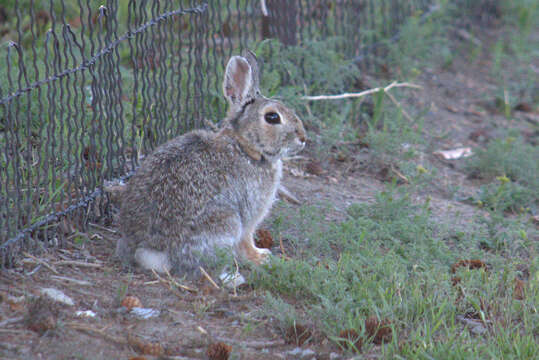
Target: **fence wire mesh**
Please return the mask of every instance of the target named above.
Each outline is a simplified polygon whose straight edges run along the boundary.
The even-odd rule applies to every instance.
[[[111,222],[110,202],[102,189],[106,180],[125,179],[136,169],[139,157],[170,138],[203,124],[205,119],[217,120],[224,116],[225,105],[221,95],[221,81],[224,65],[230,55],[266,39],[276,39],[281,46],[302,46],[308,41],[336,38],[335,48],[351,59],[367,59],[365,55],[377,51],[377,44],[396,36],[400,27],[410,15],[428,10],[429,0],[313,0],[225,0],[221,1],[133,0],[128,1],[108,0],[100,7],[92,0],[6,1],[0,5],[0,267],[10,267],[21,250],[33,252],[61,245],[71,234],[84,230],[89,222]]]

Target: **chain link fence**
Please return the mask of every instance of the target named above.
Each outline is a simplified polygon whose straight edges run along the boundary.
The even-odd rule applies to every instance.
[[[368,65],[368,55],[376,52],[382,42],[398,37],[399,28],[409,16],[426,12],[430,4],[428,0],[292,0],[234,0],[212,1],[132,0],[128,1],[108,0],[101,7],[91,0],[21,0],[0,3],[0,267],[11,267],[20,251],[36,252],[59,246],[92,223],[110,224],[112,206],[102,188],[107,180],[124,180],[136,169],[139,158],[163,142],[190,129],[202,126],[206,119],[216,120],[224,117],[225,105],[221,95],[221,82],[224,65],[231,55],[266,39],[275,39],[281,46],[300,47],[307,41],[337,38],[336,49],[350,59],[360,59]]]

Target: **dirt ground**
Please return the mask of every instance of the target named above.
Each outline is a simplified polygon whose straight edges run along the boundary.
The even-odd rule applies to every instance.
[[[39,257],[25,256],[17,267],[0,272],[0,358],[5,359],[127,359],[141,356],[152,359],[152,354],[179,359],[206,359],[209,351],[227,351],[226,347],[209,345],[221,342],[231,346],[231,359],[340,359],[346,356],[328,340],[322,338],[299,347],[284,336],[269,317],[262,312],[262,294],[251,288],[243,286],[236,289],[216,289],[206,280],[183,284],[191,289],[171,287],[166,276],[159,280],[152,274],[123,272],[112,256],[119,235],[117,229],[91,225],[85,236],[92,240],[79,247],[75,242],[65,248]],[[424,129],[435,149],[450,149],[462,146],[477,147],[496,134],[493,118],[498,123],[508,122],[500,115],[482,107],[485,92],[492,92],[495,85],[488,72],[489,58],[468,62],[458,58],[449,69],[426,68],[417,81],[425,90],[415,92],[402,104],[408,109],[428,107]],[[371,201],[376,193],[384,188],[385,180],[364,168],[353,154],[339,162],[332,157],[320,163],[321,171],[307,172],[313,151],[306,150],[304,158],[288,164],[284,179],[285,186],[304,204],[331,204],[331,211],[326,214],[328,222],[344,218],[345,210],[352,203]],[[455,214],[473,214],[477,208],[452,199],[447,190],[451,185],[458,185],[462,192],[471,194],[477,191],[478,182],[467,178],[459,166],[459,160],[443,161],[426,152],[421,155],[438,168],[440,181],[437,187],[425,190],[419,197],[430,196],[434,215],[447,220]],[[73,300],[73,305],[46,302],[34,304],[28,300],[30,295],[38,296],[43,288],[55,288]],[[144,319],[125,310],[120,304],[125,294],[138,297],[142,307],[158,310],[157,316]],[[274,213],[283,207],[296,208],[300,205],[280,202],[274,209]],[[96,315],[88,318],[75,312],[90,310]],[[272,250],[278,256],[281,251],[277,242]],[[530,136],[528,128],[522,128],[523,135]],[[458,221],[465,221],[469,216],[460,216]],[[437,134],[449,134],[438,140]]]

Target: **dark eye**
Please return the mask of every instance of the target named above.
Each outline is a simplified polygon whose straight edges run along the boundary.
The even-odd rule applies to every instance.
[[[265,119],[266,122],[270,124],[280,124],[281,122],[280,115],[274,112],[269,112],[264,115]]]

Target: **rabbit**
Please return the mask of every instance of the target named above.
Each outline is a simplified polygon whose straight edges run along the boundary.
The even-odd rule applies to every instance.
[[[129,181],[122,195],[119,220],[122,236],[117,244],[116,256],[128,266],[135,264],[145,269],[187,275],[194,274],[205,261],[216,258],[216,250],[220,248],[255,264],[262,264],[272,252],[255,247],[253,236],[257,227],[268,214],[276,197],[282,175],[282,158],[298,153],[305,147],[306,135],[302,122],[294,112],[279,101],[262,96],[259,89],[259,74],[256,56],[247,50],[243,55],[231,57],[226,67],[223,84],[223,91],[229,105],[229,110],[218,131],[195,130],[164,143],[143,160],[139,168]]]

